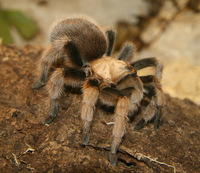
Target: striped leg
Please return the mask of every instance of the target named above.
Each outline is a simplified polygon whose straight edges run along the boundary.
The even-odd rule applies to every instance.
[[[88,80],[84,85],[83,90],[83,94],[82,109],[81,116],[83,123],[83,130],[82,143],[83,145],[87,145],[89,141],[90,135],[90,129],[91,123],[93,119],[93,116],[96,103],[98,99],[99,94],[99,90],[98,89],[95,85],[96,85],[96,81],[92,80]]]

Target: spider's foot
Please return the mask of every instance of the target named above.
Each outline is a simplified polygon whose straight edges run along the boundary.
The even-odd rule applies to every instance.
[[[59,102],[57,100],[53,100],[52,98],[51,103],[51,110],[48,117],[45,119],[44,123],[45,125],[49,125],[56,117],[58,114],[59,106]]]
[[[89,132],[87,133],[83,133],[82,140],[82,145],[84,146],[88,144],[90,137],[90,133]]]
[[[44,122],[45,125],[49,125],[56,117],[57,116],[51,116],[51,115],[47,117]]]
[[[32,89],[38,89],[44,86],[46,84],[42,82],[38,82],[32,86]]]
[[[130,121],[132,121],[134,117],[134,114],[128,114],[128,117]]]
[[[156,113],[156,118],[154,124],[154,129],[157,130],[159,129],[161,122],[160,117],[161,119],[162,112],[162,108],[158,108],[157,112]]]
[[[160,119],[156,119],[154,123],[154,129],[157,130],[159,129],[161,123]]]
[[[136,124],[134,128],[134,130],[139,130],[143,128],[147,123],[146,122],[142,117]]]
[[[117,165],[117,154],[115,153],[111,153],[110,151],[109,156],[109,160],[112,165],[115,166]]]

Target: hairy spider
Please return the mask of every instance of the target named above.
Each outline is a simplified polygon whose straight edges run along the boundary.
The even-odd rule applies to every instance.
[[[116,59],[110,56],[112,51],[115,37],[115,31],[111,30],[107,30],[105,35],[96,23],[86,18],[68,18],[55,25],[51,33],[51,46],[44,52],[40,62],[42,71],[39,82],[37,83],[35,88],[41,87],[46,81],[49,68],[54,66],[56,68],[51,77],[47,87],[48,87],[51,105],[50,114],[47,118],[44,123],[49,124],[58,114],[59,103],[58,101],[64,92],[66,86],[79,87],[83,89],[83,95],[81,115],[83,122],[83,128],[82,145],[88,145],[90,133],[90,128],[96,104],[99,103],[108,107],[114,107],[114,117],[113,138],[109,155],[109,159],[112,165],[117,165],[117,151],[123,136],[124,136],[127,122],[141,106],[142,111],[141,118],[135,125],[135,129],[140,129],[155,117],[154,128],[158,130],[160,123],[160,118],[164,104],[164,97],[160,83],[162,76],[163,65],[155,58],[147,58],[136,61],[134,61],[134,47],[132,43],[126,43],[122,48]],[[141,76],[137,76],[137,71],[148,66],[154,66],[156,70],[155,75]]]

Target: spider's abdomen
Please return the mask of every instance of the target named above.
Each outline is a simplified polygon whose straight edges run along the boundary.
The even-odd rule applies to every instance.
[[[116,59],[111,57],[103,57],[101,58],[96,60],[91,63],[91,67],[93,72],[99,76],[104,80],[111,83],[117,84],[117,82],[125,76],[131,73],[136,70],[134,68],[129,66],[126,62],[119,60]]]
[[[85,18],[80,18],[76,17],[78,18],[68,18],[63,20],[53,27],[51,31],[50,40],[52,43],[56,41],[67,42],[68,40],[72,41],[76,45],[80,52],[82,59],[86,61],[91,61],[98,58],[102,57],[105,53],[107,49],[108,45],[106,37],[104,33],[95,23]]]

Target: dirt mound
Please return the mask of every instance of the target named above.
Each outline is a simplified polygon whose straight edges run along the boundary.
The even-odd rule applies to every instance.
[[[133,127],[139,116],[136,117],[134,121],[128,124],[127,132],[121,145],[118,155],[119,162],[117,167],[113,167],[108,160],[108,155],[112,132],[112,125],[107,125],[104,123],[112,121],[112,114],[97,108],[97,110],[91,131],[91,139],[88,146],[82,148],[81,141],[81,131],[82,123],[80,117],[80,107],[82,96],[74,94],[69,94],[61,100],[59,115],[48,127],[42,124],[48,113],[48,103],[47,94],[45,88],[38,90],[32,90],[31,87],[34,82],[34,72],[36,67],[35,63],[41,54],[42,48],[37,46],[26,45],[23,49],[19,49],[13,46],[5,47],[0,45],[0,66],[1,70],[0,77],[1,81],[0,100],[0,168],[1,172],[95,172],[176,172],[198,172],[200,163],[199,157],[200,153],[200,135],[199,131],[200,117],[200,107],[189,100],[180,100],[166,95],[167,106],[164,113],[162,126],[159,131],[154,131],[152,124],[149,124],[140,131],[134,131]]]

